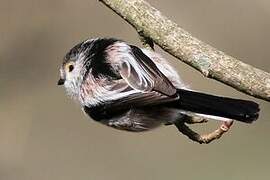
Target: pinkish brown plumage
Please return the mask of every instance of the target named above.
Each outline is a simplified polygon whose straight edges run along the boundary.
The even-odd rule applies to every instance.
[[[145,49],[141,49],[135,46],[130,45],[123,41],[111,38],[98,38],[94,39],[89,39],[80,43],[70,50],[65,57],[62,65],[60,69],[60,79],[58,84],[64,84],[67,93],[80,103],[83,109],[91,118],[108,126],[123,130],[134,131],[141,131],[150,130],[163,124],[174,124],[183,119],[187,115],[197,115],[214,118],[218,120],[227,121],[230,119],[235,119],[244,122],[250,123],[258,118],[259,109],[258,104],[250,101],[229,98],[210,95],[189,90],[184,84],[175,70],[166,60],[156,53]]]

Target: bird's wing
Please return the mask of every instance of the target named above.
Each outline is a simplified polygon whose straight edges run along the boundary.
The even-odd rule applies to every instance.
[[[163,94],[159,92],[153,91],[148,92],[142,91],[135,89],[128,84],[126,82],[123,78],[122,80],[118,80],[118,81],[115,85],[115,87],[111,86],[110,92],[115,92],[110,94],[112,95],[107,98],[111,104],[111,105],[116,106],[122,109],[123,106],[128,108],[131,107],[145,106],[149,105],[160,104],[164,102],[172,101],[176,99],[177,97],[168,96]]]
[[[165,102],[172,101],[176,99],[176,89],[166,76],[161,72],[155,64],[148,56],[144,54],[140,48],[133,46],[129,46],[125,44],[121,44],[122,46],[121,48],[111,49],[109,59],[114,65],[114,67],[119,73],[122,78],[116,82],[112,83],[112,86],[106,86],[109,93],[106,97],[106,102],[111,101],[110,106],[114,106],[122,107],[122,105],[130,106],[134,107],[139,106],[158,104]],[[119,53],[119,49],[124,49],[121,51]],[[105,98],[104,94],[102,98]]]
[[[172,96],[176,93],[176,89],[164,74],[159,70],[155,64],[148,56],[143,53],[141,49],[135,46],[130,46],[129,54],[129,57],[120,57],[118,61],[119,65],[118,70],[122,78],[134,89],[144,92],[150,92],[155,91],[167,96]]]

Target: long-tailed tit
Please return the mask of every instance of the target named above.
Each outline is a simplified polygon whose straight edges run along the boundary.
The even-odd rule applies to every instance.
[[[80,103],[83,109],[91,118],[108,126],[123,130],[133,131],[138,132],[152,129],[163,124],[173,124],[183,118],[187,114],[199,114],[199,115],[225,121],[231,119],[247,123],[251,123],[258,118],[259,108],[257,103],[250,101],[216,96],[193,91],[188,89],[184,84],[175,70],[166,60],[156,53],[149,50],[143,49],[130,45],[123,41],[111,38],[98,38],[96,39],[89,39],[78,44],[67,53],[60,69],[60,79],[57,85],[64,85],[67,93]]]

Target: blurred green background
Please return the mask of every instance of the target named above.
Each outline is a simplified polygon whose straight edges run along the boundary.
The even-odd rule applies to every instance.
[[[235,123],[231,131],[221,139],[208,145],[200,145],[189,140],[178,132],[175,127],[163,127],[150,132],[136,134],[115,130],[99,124],[91,120],[82,113],[78,104],[67,98],[63,88],[55,86],[59,76],[58,69],[63,57],[68,50],[77,43],[89,37],[117,37],[140,46],[137,34],[132,27],[99,2],[95,0],[79,0],[75,1],[67,0],[0,0],[0,149],[0,180],[72,180],[76,179],[85,180],[127,180],[145,180],[152,179],[161,180],[168,179],[172,180],[185,179],[251,180],[255,179],[264,180],[270,178],[270,140],[270,103],[250,97],[216,81],[205,78],[195,70],[162,51],[158,49],[177,69],[185,81],[196,90],[222,95],[254,100],[261,104],[261,114],[258,121],[250,125]],[[149,2],[196,37],[231,55],[241,59],[245,62],[270,72],[269,50],[270,44],[270,2],[266,0],[249,1],[243,0],[226,0],[221,1],[207,0],[150,0]],[[201,132],[207,132],[213,130],[217,125],[214,121],[209,124],[193,126]]]

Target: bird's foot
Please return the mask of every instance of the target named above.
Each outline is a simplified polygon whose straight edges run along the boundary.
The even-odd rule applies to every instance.
[[[195,124],[206,123],[209,121],[205,118],[196,116],[186,116],[185,120],[184,118],[185,123],[190,124]]]
[[[146,49],[150,49],[150,50],[154,51],[154,44],[153,40],[149,37],[145,36],[143,32],[142,31],[138,31],[139,36],[141,41],[143,45]]]

